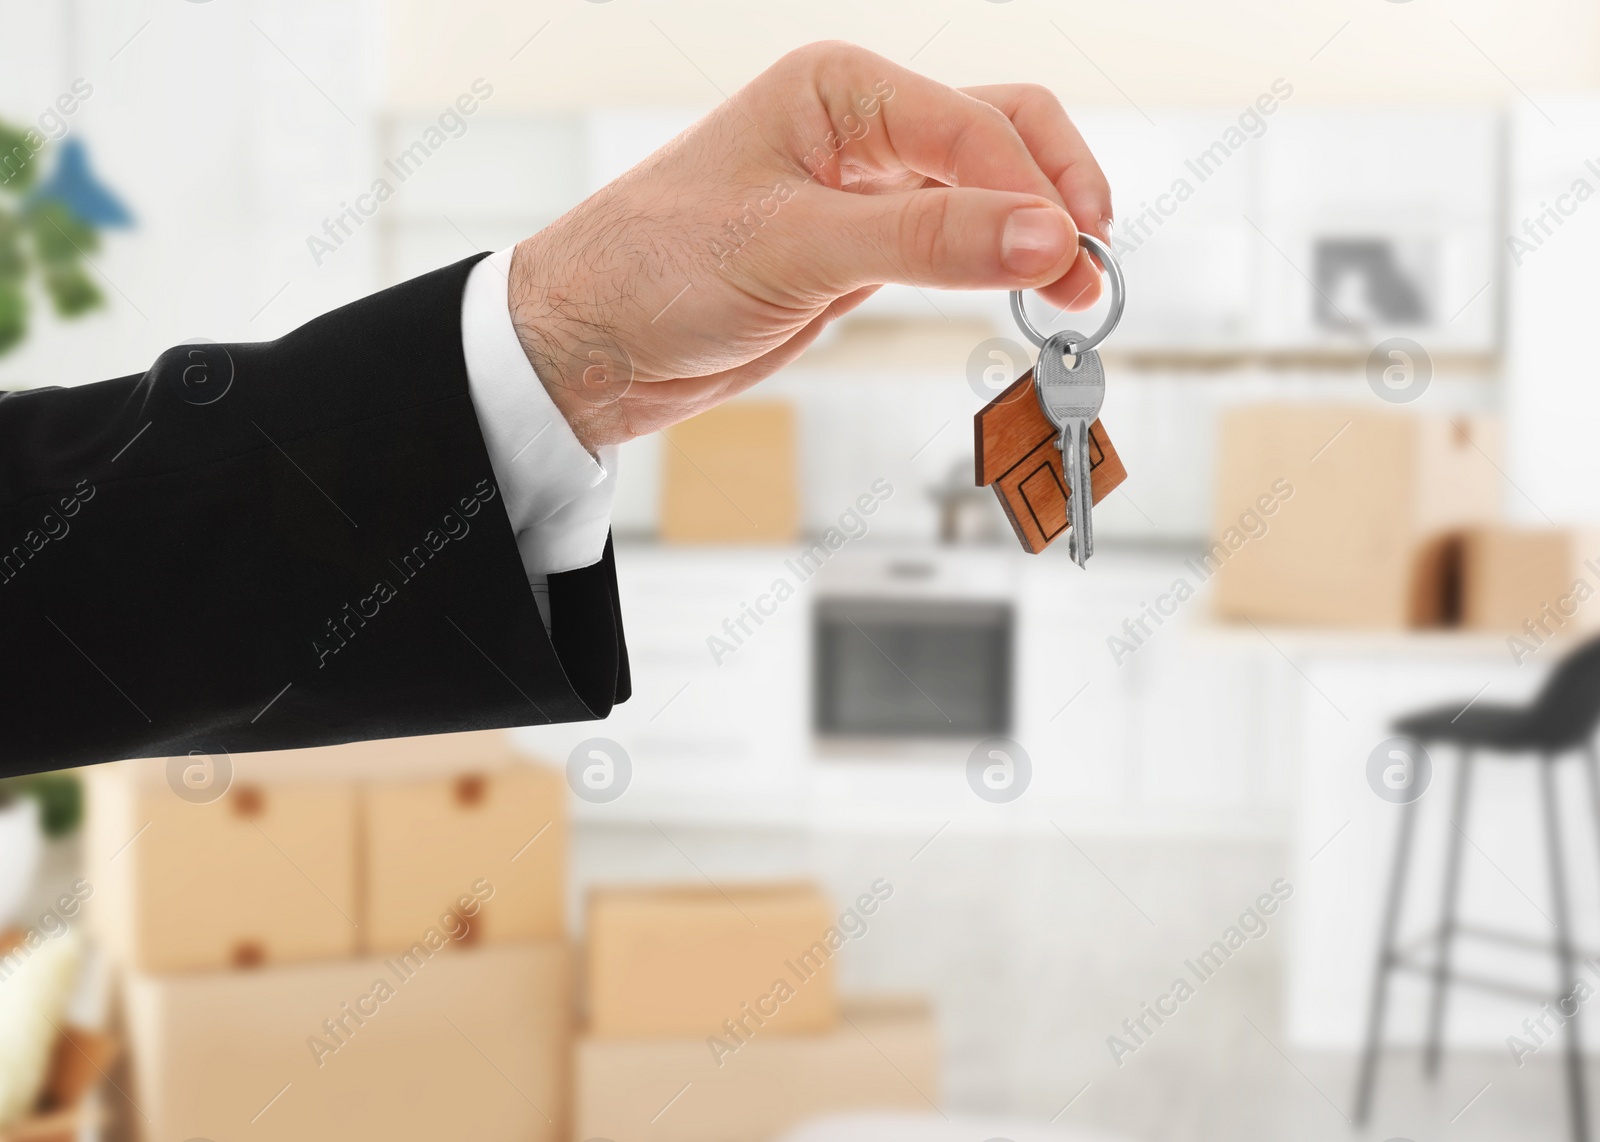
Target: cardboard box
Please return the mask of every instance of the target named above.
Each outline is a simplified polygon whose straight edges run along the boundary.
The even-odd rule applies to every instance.
[[[1401,628],[1443,622],[1450,535],[1459,528],[1496,519],[1502,480],[1498,425],[1484,418],[1446,419],[1350,406],[1261,405],[1231,409],[1221,419],[1213,538],[1207,553],[1189,564],[1195,587],[1215,575],[1214,607],[1220,617],[1265,622],[1338,627]]]
[[[493,773],[464,774],[444,779],[366,785],[362,792],[366,895],[362,932],[367,950],[384,953],[408,948],[425,928],[456,912],[468,944],[519,942],[559,938],[565,933],[566,807],[567,788],[563,771],[543,766],[522,766]]]
[[[703,412],[665,432],[660,538],[668,542],[773,544],[790,542],[799,534],[798,466],[794,409],[785,402],[740,400]]]
[[[114,1038],[99,1032],[70,1026],[63,1028],[57,1040],[44,1090],[34,1113],[0,1130],[0,1142],[75,1142],[87,1131],[93,1131],[100,1126],[100,1115],[89,1103],[89,1096],[100,1084],[106,1069],[113,1065],[120,1051]]]
[[[547,943],[517,947],[494,947],[403,960],[399,957],[271,968],[258,972],[152,976],[134,972],[124,983],[125,1019],[135,1078],[131,1096],[147,1121],[138,1124],[148,1142],[195,1138],[338,1142],[367,1137],[397,1142],[468,1138],[483,1142],[566,1142],[571,1018],[570,956],[564,944]]]
[[[750,1009],[763,1009],[770,1033],[830,1031],[837,1026],[838,1008],[834,959],[846,938],[834,927],[836,918],[827,899],[811,885],[791,884],[718,888],[681,887],[595,890],[588,902],[587,1013],[589,1032],[598,1037],[706,1036],[722,1033],[727,1022],[744,1018]]]
[[[90,927],[118,961],[149,971],[197,970],[353,955],[358,945],[356,798],[353,786],[331,781],[264,786],[236,780],[216,801],[187,801],[167,784],[163,767],[144,762],[120,762],[83,770],[87,799],[85,878],[94,890],[85,908]]]
[[[1499,526],[1467,529],[1460,537],[1460,625],[1477,630],[1516,633],[1541,641],[1552,636],[1588,633],[1600,628],[1600,563],[1600,534],[1570,529],[1525,529]]]
[[[919,1004],[849,1004],[845,1023],[831,1034],[788,1035],[759,1028],[736,1047],[715,1047],[704,1038],[657,1040],[582,1039],[577,1048],[574,1105],[575,1139],[603,1138],[617,1142],[768,1142],[799,1121],[822,1114],[864,1110],[929,1110],[937,1105],[939,1070],[937,1032],[930,1014]]]

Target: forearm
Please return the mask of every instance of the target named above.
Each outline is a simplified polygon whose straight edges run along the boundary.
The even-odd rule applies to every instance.
[[[471,263],[461,263],[345,307],[269,344],[178,347],[142,375],[75,389],[19,393],[0,400],[0,632],[9,665],[0,695],[0,772],[20,772],[134,756],[265,749],[600,716],[627,690],[609,561],[551,577],[558,618],[551,638],[540,621],[471,398],[461,342],[460,303]]]

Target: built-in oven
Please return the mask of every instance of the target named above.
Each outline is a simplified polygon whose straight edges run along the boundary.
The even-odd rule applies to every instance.
[[[829,567],[814,598],[812,614],[812,726],[822,753],[894,753],[903,750],[924,756],[964,742],[963,750],[982,738],[1010,734],[1013,720],[1015,612],[1007,562],[970,554],[941,551],[927,554],[862,556]]]

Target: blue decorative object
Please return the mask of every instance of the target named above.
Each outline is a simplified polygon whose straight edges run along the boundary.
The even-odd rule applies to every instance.
[[[96,228],[125,228],[132,225],[133,217],[121,200],[99,180],[90,167],[86,148],[78,138],[70,138],[61,144],[58,160],[52,175],[35,189],[29,200],[30,204],[41,200],[58,202],[84,222]]]

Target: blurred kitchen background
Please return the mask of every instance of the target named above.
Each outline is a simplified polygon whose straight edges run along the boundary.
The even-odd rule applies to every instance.
[[[873,1138],[1127,1140],[1577,1138],[1571,1102],[1600,1067],[1568,1064],[1569,1017],[1600,984],[1600,801],[1581,749],[1550,772],[1515,740],[1462,783],[1457,747],[1391,741],[1396,717],[1434,706],[1465,733],[1491,705],[1525,703],[1600,617],[1600,448],[1592,311],[1600,239],[1600,5],[1572,0],[1104,4],[946,0],[878,4],[440,0],[0,0],[0,121],[46,145],[10,139],[0,166],[0,388],[68,385],[137,372],[175,342],[268,340],[354,297],[534,232],[674,135],[794,45],[840,37],[954,85],[1031,80],[1058,93],[1111,178],[1130,301],[1105,349],[1104,423],[1130,475],[1095,511],[1098,551],[1084,572],[1057,546],[1025,557],[989,491],[972,489],[972,414],[1032,362],[1000,296],[887,288],[749,398],[623,450],[614,531],[636,693],[607,722],[304,755],[122,764],[1,794],[0,1138],[482,1137],[747,1142]],[[1398,837],[1411,836],[1370,1114],[1357,1090]],[[1430,1025],[1443,1057],[1425,1082]]]

